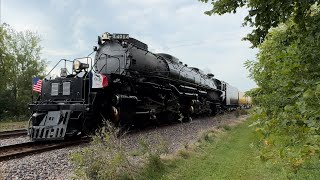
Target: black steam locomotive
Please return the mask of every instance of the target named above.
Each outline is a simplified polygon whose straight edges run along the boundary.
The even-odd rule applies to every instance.
[[[96,128],[103,120],[107,120],[118,126],[125,126],[140,123],[181,120],[190,121],[193,116],[205,114],[214,115],[226,108],[239,106],[239,94],[237,89],[215,78],[213,74],[205,74],[197,68],[188,66],[172,55],[161,53],[156,54],[148,51],[148,45],[131,37],[127,34],[114,34],[104,33],[98,40],[99,47],[93,47],[96,54],[94,60],[83,63],[77,60],[73,60],[73,73],[67,75],[65,71],[58,78],[42,81],[42,89],[39,98],[29,106],[33,114],[29,124],[29,134],[32,140],[61,140],[71,136],[79,135]]]

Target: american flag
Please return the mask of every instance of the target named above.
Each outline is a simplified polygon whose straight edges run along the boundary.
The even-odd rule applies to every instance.
[[[42,80],[36,77],[34,77],[33,80],[33,91],[35,91],[41,93],[42,84]]]

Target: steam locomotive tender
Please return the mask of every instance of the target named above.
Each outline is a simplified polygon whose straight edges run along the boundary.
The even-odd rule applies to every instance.
[[[141,123],[178,120],[190,121],[192,116],[204,114],[214,115],[225,108],[238,106],[238,90],[225,82],[215,79],[213,74],[205,74],[197,68],[188,66],[172,55],[161,53],[156,54],[149,51],[147,45],[131,37],[127,34],[114,34],[104,33],[98,40],[98,47],[94,48],[96,55],[90,66],[77,60],[73,60],[73,74],[63,75],[59,78],[43,81],[41,93],[38,100],[29,105],[33,114],[29,124],[29,135],[33,141],[44,140],[62,140],[68,137],[78,135],[97,128],[103,120],[107,120],[118,126],[123,126]],[[102,88],[93,88],[93,78],[100,78],[104,77],[108,85]]]

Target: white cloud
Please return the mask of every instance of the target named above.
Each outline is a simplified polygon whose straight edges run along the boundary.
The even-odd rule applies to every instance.
[[[75,1],[73,0],[50,0],[49,2],[50,6],[53,6],[51,7],[60,11],[64,11],[69,10],[67,9],[71,7],[70,6],[74,5]]]
[[[71,56],[75,53],[74,52],[70,50],[60,49],[52,49],[44,48],[44,50],[42,52],[48,56],[61,57],[67,56]]]
[[[4,1],[10,3],[3,3],[3,19],[14,27],[20,30],[30,29],[38,32],[43,38],[42,46],[44,47],[43,56],[50,61],[49,66],[53,67],[56,62],[62,58],[67,58],[72,59],[78,56],[83,56],[89,53],[93,45],[96,45],[96,36],[108,31],[112,33],[129,33],[131,37],[136,38],[148,44],[151,51],[169,53],[177,57],[182,61],[190,66],[195,66],[212,72],[217,77],[229,82],[243,90],[246,90],[255,86],[253,82],[247,78],[248,74],[247,70],[243,67],[243,63],[248,59],[254,59],[257,51],[249,48],[250,44],[241,40],[251,29],[240,27],[247,12],[244,8],[236,13],[222,16],[206,16],[203,12],[211,8],[211,4],[205,4],[195,1],[179,0],[175,1],[167,0],[109,0],[94,2],[83,0],[79,1],[71,0],[64,1],[56,0],[52,0],[49,2],[42,2],[30,0],[28,3],[22,3],[18,1]]]
[[[88,46],[88,45],[84,38],[88,35],[83,31],[87,28],[89,28],[92,26],[93,22],[92,18],[89,17],[84,14],[83,13],[80,8],[80,10],[76,11],[71,18],[72,26],[72,37],[74,40],[74,45],[76,50],[77,48],[80,52],[81,51],[87,50]]]

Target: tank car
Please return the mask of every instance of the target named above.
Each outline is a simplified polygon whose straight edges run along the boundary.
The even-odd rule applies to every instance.
[[[251,97],[247,96],[246,96],[244,92],[240,92],[239,90],[239,107],[242,108],[246,108],[246,109],[251,107],[252,102],[251,101]]]
[[[213,74],[205,74],[197,68],[188,66],[172,55],[164,53],[153,53],[148,50],[148,45],[136,39],[132,38],[127,34],[114,34],[106,33],[98,37],[98,46],[94,47],[95,55],[94,60],[87,63],[82,63],[77,60],[73,60],[73,74],[64,75],[55,79],[44,79],[42,86],[42,91],[38,99],[29,105],[32,112],[30,120],[29,134],[32,140],[61,140],[71,136],[79,135],[96,128],[106,119],[117,126],[125,126],[142,123],[179,120],[190,121],[192,116],[204,114],[216,114],[224,107],[237,105],[238,95],[236,100],[234,96],[237,90],[226,83],[215,78]]]

